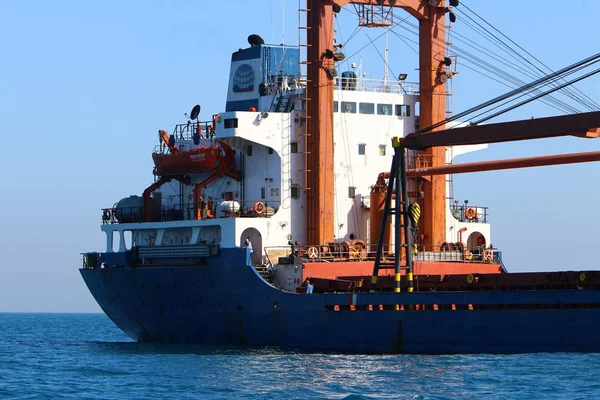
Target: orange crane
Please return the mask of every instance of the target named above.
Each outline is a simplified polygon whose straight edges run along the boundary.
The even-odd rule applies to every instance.
[[[436,1],[406,0],[401,1],[387,0],[307,0],[307,57],[307,97],[310,101],[307,108],[309,132],[307,153],[308,173],[307,242],[313,244],[327,243],[334,241],[334,221],[333,217],[334,201],[333,150],[333,79],[328,72],[334,67],[333,60],[322,56],[334,48],[334,12],[349,4],[389,6],[403,9],[419,21],[420,121],[421,127],[428,127],[446,119],[446,102],[445,79],[447,75],[445,60],[445,16],[451,9],[444,0]],[[430,245],[442,243],[445,238],[446,192],[444,176],[434,176],[425,181],[424,211],[421,226],[424,242]],[[445,147],[431,147],[424,150],[432,159],[433,166],[445,166]]]
[[[445,82],[450,73],[446,70],[445,35],[446,14],[452,10],[452,6],[447,6],[445,0],[307,0],[308,15],[307,44],[307,97],[310,101],[307,108],[307,121],[311,134],[308,138],[307,177],[308,196],[307,219],[307,242],[313,244],[328,243],[334,240],[333,213],[334,196],[333,157],[333,90],[334,80],[330,71],[334,68],[333,60],[323,56],[334,49],[334,32],[333,28],[334,12],[339,12],[344,5],[353,4],[365,6],[385,6],[403,9],[419,21],[419,34],[420,129],[439,125],[446,117],[446,99]],[[444,174],[459,166],[446,166],[445,152],[446,146],[482,143],[492,143],[565,136],[598,137],[600,133],[600,112],[587,113],[506,123],[446,129],[440,126],[423,133],[414,133],[407,136],[402,147],[421,151],[431,162],[426,171],[416,170],[407,171],[410,176],[423,178],[422,218],[419,223],[421,245],[430,248],[444,242],[446,231],[446,184]],[[540,158],[492,161],[486,164],[474,163],[464,167],[462,172],[495,169],[557,164],[597,160],[597,155],[559,155],[541,160]],[[458,6],[458,1],[450,0],[449,4]]]

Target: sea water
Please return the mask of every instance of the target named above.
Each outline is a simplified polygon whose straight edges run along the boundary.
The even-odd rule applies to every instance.
[[[600,399],[600,354],[447,355],[443,356],[411,355],[357,355],[310,353],[287,351],[273,348],[249,349],[143,344],[132,342],[104,314],[0,314],[0,398],[31,399],[360,399]]]

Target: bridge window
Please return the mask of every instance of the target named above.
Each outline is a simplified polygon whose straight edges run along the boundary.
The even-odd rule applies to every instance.
[[[343,102],[341,103],[342,107],[341,112],[344,113],[356,113],[356,102]]]
[[[375,107],[373,103],[359,103],[359,113],[362,114],[374,114]]]
[[[378,104],[377,107],[377,114],[380,115],[392,115],[392,105],[390,104]]]
[[[225,119],[224,122],[224,127],[225,129],[238,128],[238,120],[237,118],[234,118],[230,119]]]
[[[405,117],[410,116],[410,105],[396,105],[396,116],[398,116]]]
[[[261,187],[261,198],[262,200],[266,199],[266,189],[265,187]]]
[[[362,143],[363,144],[358,144],[358,151],[359,155],[365,155],[366,151],[366,144]]]
[[[296,142],[291,142],[290,145],[290,152],[293,153],[297,153],[298,151],[298,143]]]
[[[247,147],[247,151],[246,152],[247,156],[252,156],[252,145],[248,145]]]
[[[338,112],[339,110],[339,105],[337,101],[334,101],[333,104],[333,110],[334,112]]]

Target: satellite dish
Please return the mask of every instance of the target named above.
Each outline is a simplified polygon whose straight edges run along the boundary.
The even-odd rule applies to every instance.
[[[198,118],[201,109],[200,105],[195,105],[192,110],[190,114],[190,119],[192,119],[193,120]]]
[[[265,44],[264,40],[258,35],[257,34],[253,34],[249,36],[248,37],[248,42],[252,47]]]

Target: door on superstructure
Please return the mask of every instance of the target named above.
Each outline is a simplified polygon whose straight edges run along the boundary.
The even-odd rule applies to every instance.
[[[262,241],[262,237],[260,233],[257,229],[253,228],[246,228],[242,233],[240,240],[240,246],[244,248],[245,239],[249,236],[253,251],[252,260],[253,264],[264,264],[263,258]]]

